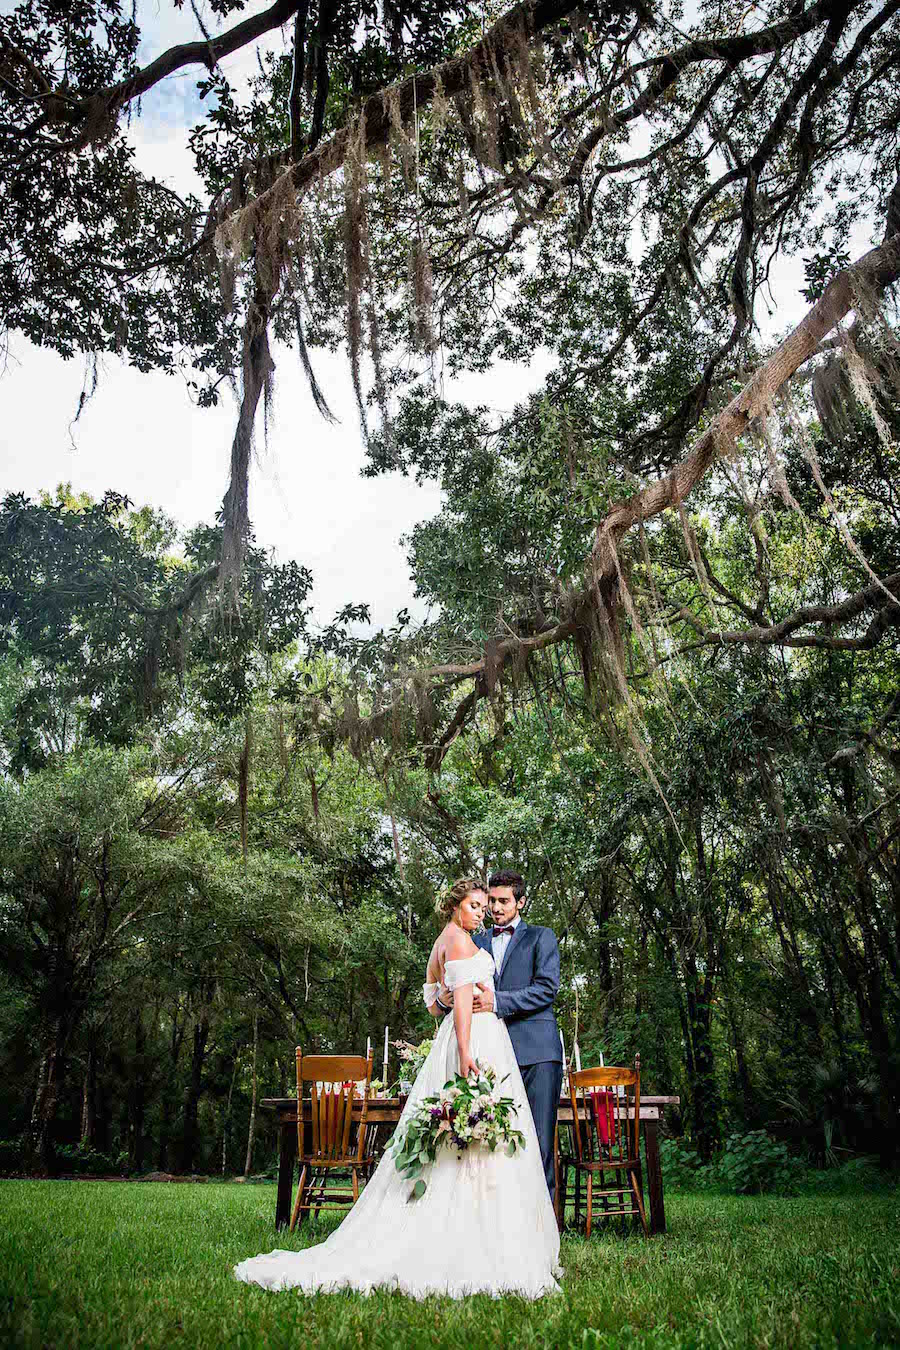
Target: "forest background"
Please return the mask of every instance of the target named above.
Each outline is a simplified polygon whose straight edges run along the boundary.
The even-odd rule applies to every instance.
[[[563,957],[559,1017],[570,1040],[577,1000],[583,1061],[641,1059],[644,1090],[680,1093],[686,1143],[707,1161],[730,1134],[764,1129],[822,1167],[860,1154],[895,1161],[900,980],[897,406],[899,4],[704,5],[686,19],[677,6],[370,6],[339,1],[196,10],[201,39],[141,66],[137,17],[111,0],[66,8],[31,0],[4,15],[0,54],[4,325],[64,355],[103,353],[184,376],[199,407],[214,406],[230,381],[239,399],[229,489],[216,523],[188,529],[118,494],[7,494],[0,515],[2,782],[0,786],[0,1132],[5,1167],[249,1172],[260,1096],[291,1092],[294,1048],[361,1051],[368,1036],[428,1034],[419,990],[439,891],[455,875],[516,864],[528,879],[529,919],[554,927]],[[315,379],[316,350],[347,350],[369,475],[399,471],[440,485],[443,507],[405,541],[414,588],[431,618],[370,633],[358,603],[314,627],[307,567],[279,561],[252,536],[248,493],[254,431],[271,409],[273,345],[291,341],[323,418],[330,392]],[[143,94],[176,69],[198,67],[206,114],[189,137],[206,198],[183,197],[143,172],[125,132]],[[442,377],[541,356],[550,373],[510,416],[448,400]],[[769,283],[786,259],[802,262],[807,318],[786,334]],[[221,62],[259,41],[258,71],[238,98]]]

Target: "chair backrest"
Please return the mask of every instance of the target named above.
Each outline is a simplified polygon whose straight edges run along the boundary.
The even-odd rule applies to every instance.
[[[636,1054],[634,1069],[614,1066],[591,1068],[578,1071],[570,1070],[569,1078],[573,1117],[573,1134],[578,1161],[595,1158],[595,1140],[597,1160],[609,1157],[611,1164],[638,1157],[639,1141],[640,1082],[640,1055]],[[578,1090],[589,1095],[581,1100],[586,1103],[588,1115],[587,1128],[583,1137],[579,1112]]]
[[[298,1150],[301,1157],[331,1161],[362,1161],[364,1152],[369,1091],[373,1062],[371,1052],[368,1058],[357,1056],[303,1056],[302,1048],[296,1047]],[[305,1117],[304,1083],[310,1085],[309,1109],[312,1141],[310,1154],[304,1149]],[[355,1135],[355,1147],[351,1147],[351,1129],[357,1082],[363,1082],[360,1114]]]

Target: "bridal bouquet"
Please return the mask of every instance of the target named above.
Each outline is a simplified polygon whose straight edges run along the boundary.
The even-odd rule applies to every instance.
[[[524,1134],[513,1125],[517,1107],[511,1097],[501,1096],[495,1070],[491,1067],[479,1065],[477,1073],[467,1078],[457,1075],[447,1082],[439,1094],[424,1098],[410,1115],[403,1131],[396,1133],[390,1145],[397,1170],[405,1177],[415,1182],[409,1200],[418,1199],[427,1187],[422,1175],[425,1163],[434,1163],[439,1147],[455,1148],[459,1153],[475,1145],[493,1151],[502,1146],[511,1157],[525,1143]]]

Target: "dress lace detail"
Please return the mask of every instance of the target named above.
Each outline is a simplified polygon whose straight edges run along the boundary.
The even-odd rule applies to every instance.
[[[526,1147],[510,1158],[503,1149],[492,1154],[477,1148],[468,1149],[459,1161],[455,1152],[443,1149],[429,1170],[425,1195],[409,1204],[410,1183],[400,1176],[390,1155],[386,1153],[354,1208],[324,1243],[301,1251],[277,1250],[244,1261],[233,1269],[237,1278],[270,1289],[296,1288],[309,1293],[349,1288],[368,1293],[377,1288],[397,1290],[419,1299],[438,1293],[459,1299],[475,1292],[498,1296],[510,1293],[533,1299],[557,1290],[559,1234],[543,1171],[536,1131],[506,1026],[492,1011],[472,1018],[472,1055],[492,1065],[518,1107],[517,1123],[526,1136]],[[442,1020],[400,1120],[400,1127],[421,1099],[439,1091],[460,1066],[452,1016]],[[445,982],[451,990],[472,982],[493,983],[494,964],[491,954],[481,950],[474,956],[446,963]]]

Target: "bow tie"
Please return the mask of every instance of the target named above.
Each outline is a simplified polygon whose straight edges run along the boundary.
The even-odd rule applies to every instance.
[[[504,934],[512,935],[514,931],[513,926],[499,927],[493,927],[493,937],[498,937]]]

